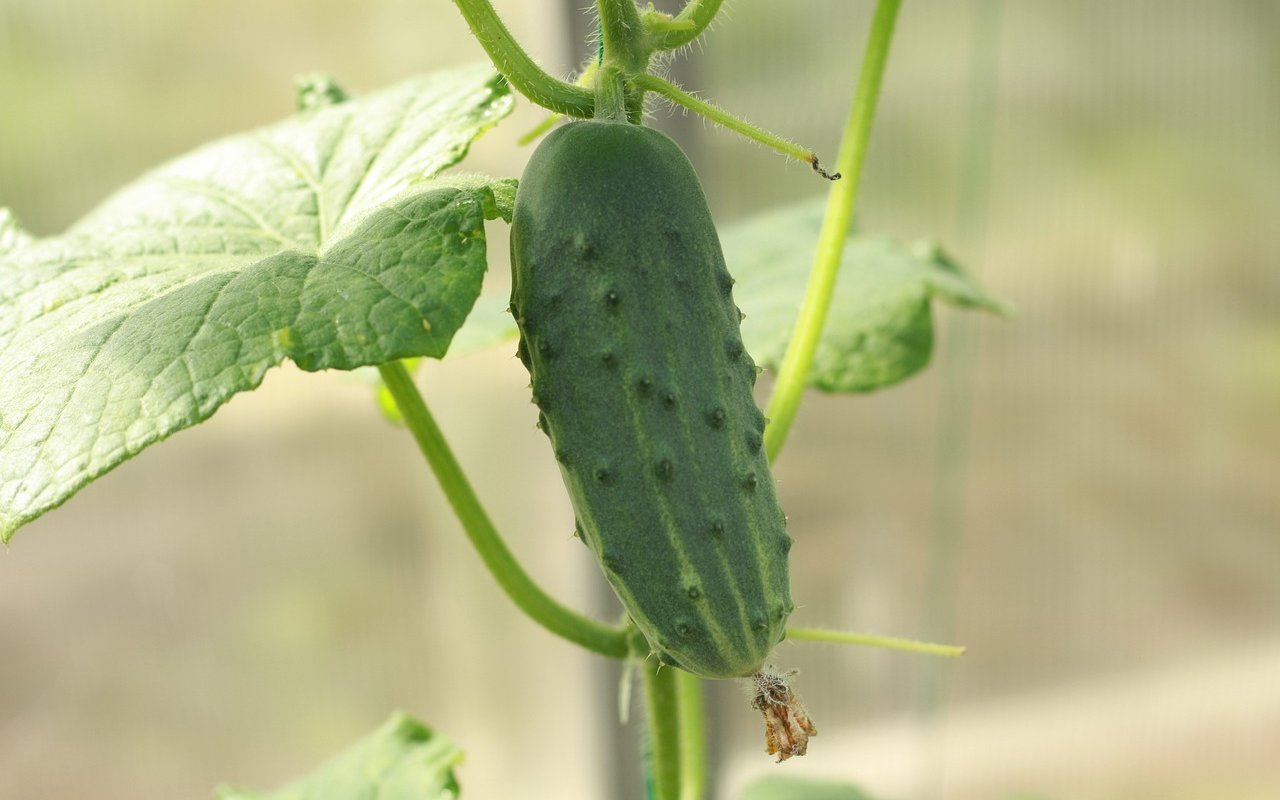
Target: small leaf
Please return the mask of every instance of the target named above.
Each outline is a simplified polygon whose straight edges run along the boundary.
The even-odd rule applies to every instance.
[[[453,769],[462,760],[462,751],[453,743],[402,712],[397,712],[380,728],[307,776],[275,792],[262,793],[221,787],[215,792],[215,800],[352,800],[356,798],[377,798],[381,800],[452,800],[460,795]]]
[[[923,243],[908,247],[887,238],[853,234],[847,243],[827,322],[815,356],[809,383],[829,392],[865,392],[899,382],[925,366],[931,356],[933,344],[932,300],[939,297],[956,305],[1004,313],[1004,307],[981,290],[960,268],[935,245]],[[746,315],[741,329],[745,345],[759,365],[776,371],[785,353],[811,271],[823,206],[809,202],[769,212],[724,229],[721,237],[730,271],[735,277],[734,297]]]
[[[474,177],[433,177],[462,158],[473,140],[511,109],[508,89],[487,67],[456,70],[414,80],[369,97],[315,109],[275,126],[219,142],[163,166],[114,196],[61,237],[33,240],[21,233],[8,214],[0,214],[0,470],[0,539],[70,497],[76,490],[151,444],[209,417],[235,393],[257,387],[267,370],[289,357],[305,370],[347,369],[415,356],[442,357],[479,293],[486,264],[484,220],[509,215],[515,182]]]
[[[851,784],[813,780],[804,778],[771,776],[758,779],[750,784],[740,796],[740,800],[873,800],[872,797]]]

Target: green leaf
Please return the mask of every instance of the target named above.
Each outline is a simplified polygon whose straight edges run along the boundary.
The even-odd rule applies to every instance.
[[[472,67],[413,80],[369,97],[315,109],[268,128],[212,144],[154,171],[113,197],[61,237],[33,240],[20,233],[9,215],[0,215],[0,412],[0,538],[6,541],[18,527],[63,502],[81,487],[156,441],[206,419],[234,394],[257,387],[268,369],[290,358],[305,370],[350,369],[406,357],[443,355],[479,293],[486,262],[484,220],[510,215],[515,182],[474,177],[433,177],[462,158],[473,140],[511,110],[508,89],[489,69]]]
[[[740,800],[874,800],[852,784],[788,777],[770,776],[759,779],[749,784],[740,796]]]
[[[452,769],[462,760],[462,751],[450,741],[402,712],[397,712],[380,728],[307,776],[276,792],[262,793],[220,787],[215,793],[215,800],[387,800],[452,800],[460,795]]]
[[[865,392],[899,382],[924,367],[932,354],[933,334],[932,300],[943,299],[955,305],[1004,313],[1004,306],[983,292],[947,255],[931,242],[906,246],[890,239],[854,233],[847,243],[825,330],[815,355],[809,384],[829,392]],[[721,236],[729,268],[737,280],[733,295],[746,316],[741,329],[745,345],[759,365],[776,371],[784,355],[798,313],[812,264],[824,206],[809,202],[766,213],[726,228]]]

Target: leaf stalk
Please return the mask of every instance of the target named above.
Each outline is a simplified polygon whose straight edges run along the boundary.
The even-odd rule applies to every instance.
[[[967,650],[964,646],[947,645],[902,638],[815,628],[787,628],[787,638],[793,640],[805,640],[838,644],[865,646],[883,649],[954,658],[963,656]]]
[[[649,661],[641,666],[647,714],[648,758],[647,771],[653,800],[680,800],[681,758],[680,723],[677,682],[681,670]]]
[[[706,730],[702,679],[684,670],[671,670],[676,673],[675,678],[676,706],[679,735],[679,800],[705,800],[707,779],[706,771],[707,755]]]
[[[512,86],[536,104],[558,113],[577,118],[590,118],[594,112],[594,93],[588,89],[555,78],[543,70],[523,49],[509,31],[488,0],[454,0],[476,39],[486,51],[494,65]]]
[[[611,627],[583,616],[558,602],[538,586],[516,560],[485,511],[408,372],[400,361],[380,365],[378,369],[406,424],[435,475],[447,499],[485,565],[509,597],[524,613],[553,633],[598,654],[614,658],[626,658],[629,650],[624,629]]]

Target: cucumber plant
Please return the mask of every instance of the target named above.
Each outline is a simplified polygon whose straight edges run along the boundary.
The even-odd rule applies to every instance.
[[[816,728],[792,687],[791,674],[767,665],[771,650],[784,635],[953,656],[961,649],[900,639],[786,626],[792,607],[787,556],[792,544],[768,466],[786,440],[806,385],[863,391],[903,379],[927,360],[931,299],[1000,310],[936,248],[908,249],[870,238],[854,245],[876,255],[860,277],[842,256],[900,0],[878,0],[845,136],[832,173],[810,152],[694,97],[651,71],[660,56],[697,40],[717,16],[721,0],[691,0],[674,16],[624,0],[597,0],[601,49],[576,83],[550,77],[525,53],[487,0],[454,0],[503,80],[486,67],[438,74],[355,100],[323,78],[300,85],[300,115],[270,128],[219,142],[164,166],[117,194],[62,236],[36,240],[0,208],[0,458],[0,537],[57,506],[83,486],[155,442],[207,418],[235,393],[256,388],[266,370],[289,358],[304,370],[377,368],[390,407],[413,435],[479,555],[512,602],[553,633],[600,655],[627,660],[641,673],[648,714],[647,772],[653,798],[691,800],[706,796],[706,769],[700,679],[748,678],[765,724],[767,751],[782,760],[805,753]],[[601,623],[564,606],[533,581],[510,553],[464,474],[408,371],[413,360],[515,335],[509,321],[476,305],[485,266],[485,220],[511,221],[513,284],[510,305],[540,420],[562,472],[582,538],[628,613],[618,626]],[[740,329],[740,310],[779,302],[775,284],[737,290],[694,168],[673,141],[643,124],[651,96],[661,97],[813,167],[831,186],[811,273],[782,274],[796,258],[775,258],[767,268],[804,291],[788,304],[790,331]],[[353,790],[391,794],[412,785],[419,796],[454,797],[457,748],[412,720],[399,716],[336,762],[278,796],[340,797]],[[554,116],[572,118],[539,144],[521,180],[439,175],[512,108],[511,87]],[[843,263],[847,282],[907,297],[889,319],[866,313],[867,299],[834,290]],[[766,412],[754,405],[757,367],[751,355],[778,374]],[[788,226],[812,214],[783,212]],[[824,324],[835,302],[841,325]]]

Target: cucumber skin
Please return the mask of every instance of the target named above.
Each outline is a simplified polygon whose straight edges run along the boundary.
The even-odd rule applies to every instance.
[[[579,120],[546,136],[529,162],[516,194],[511,234],[512,310],[522,334],[518,354],[529,370],[541,428],[550,438],[576,515],[576,534],[589,546],[622,603],[660,661],[710,679],[753,675],[782,636],[791,610],[788,557],[791,543],[762,444],[765,419],[751,396],[757,372],[740,339],[740,318],[714,225],[694,169],[677,144],[656,130],[623,123]]]

